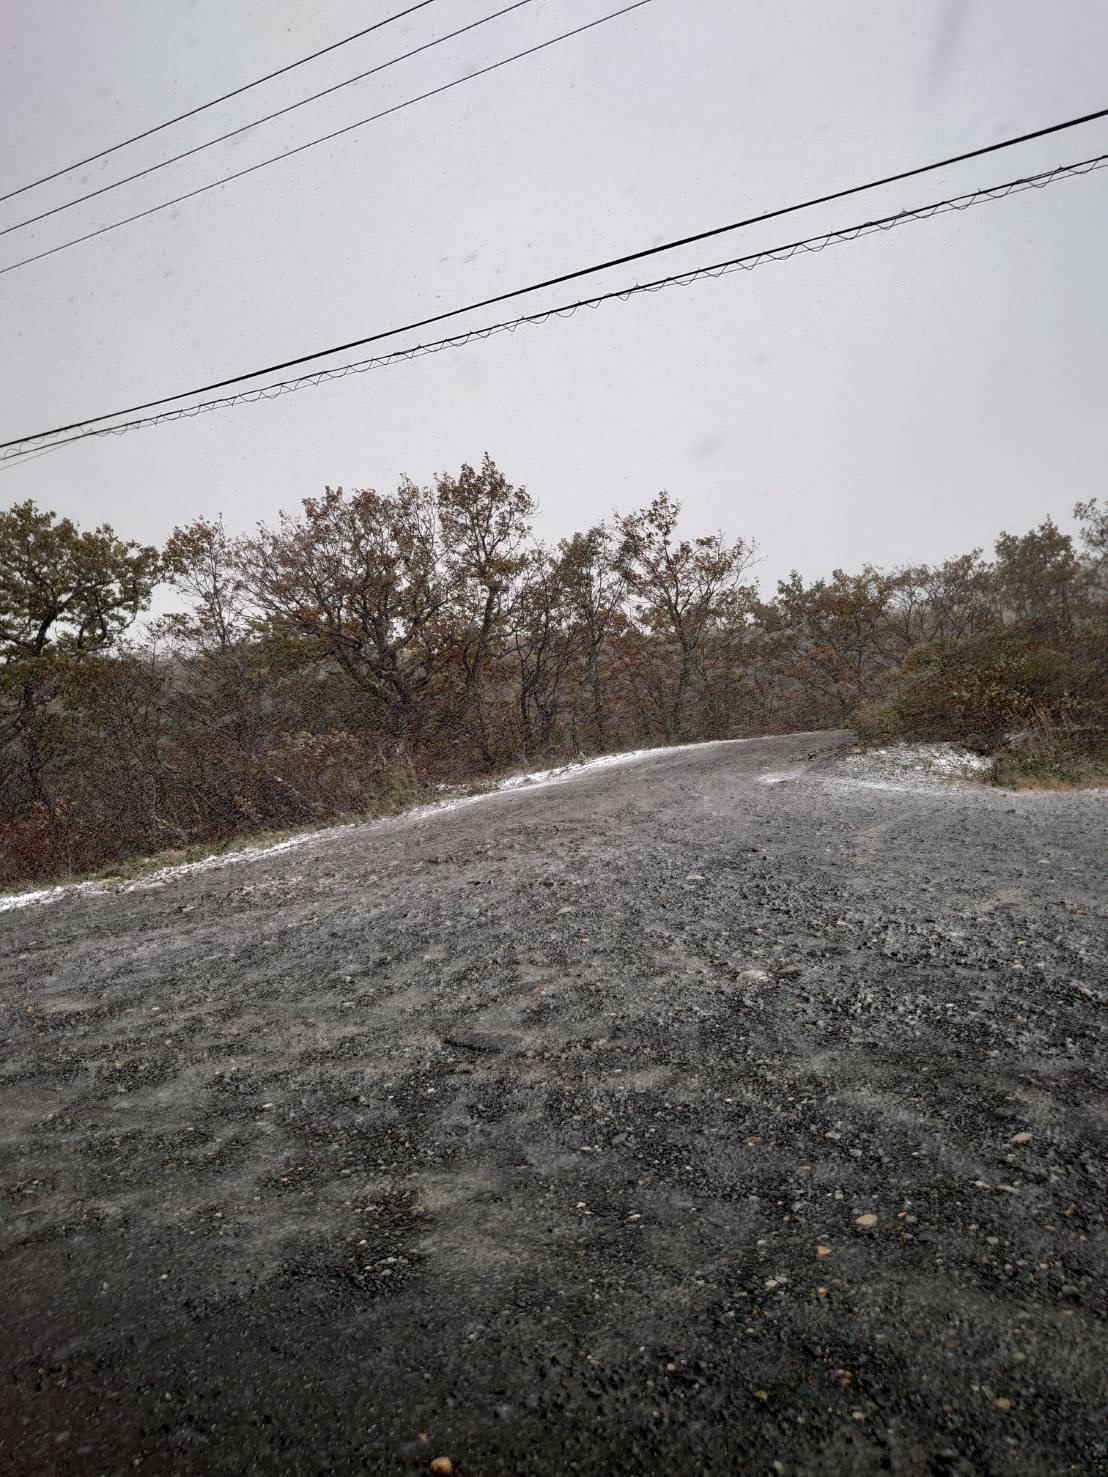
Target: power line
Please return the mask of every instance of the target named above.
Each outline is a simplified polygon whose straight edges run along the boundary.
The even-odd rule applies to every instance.
[[[197,154],[392,67],[534,2],[534,0],[515,0],[512,4],[392,58],[354,76],[181,152],[166,158],[136,172],[1,229],[1,237],[51,217]]]
[[[131,415],[195,395],[205,394],[251,379],[256,379],[426,327],[536,292],[713,238],[810,208],[830,203],[1092,122],[1108,116],[1107,108],[953,156],[762,213],[603,261],[392,328],[153,400],[0,442],[0,450],[31,440],[49,437],[125,415]]]
[[[0,268],[0,276],[46,258],[176,205],[325,143],[521,60],[649,4],[653,0],[633,0],[633,2],[603,16],[481,68],[336,130],[127,217]]]
[[[0,458],[0,467],[88,438],[122,434],[142,427],[168,423],[244,403],[270,399],[347,376],[436,353],[555,318],[570,318],[583,308],[595,308],[612,301],[626,301],[643,294],[661,290],[785,260],[804,252],[817,253],[834,244],[844,243],[941,214],[958,211],[1107,167],[1107,153],[1035,174],[836,230],[590,297],[380,355],[206,401],[107,426],[88,425],[63,439],[38,446],[42,436],[9,443]]]
[[[373,24],[355,33],[213,99],[74,163],[39,178],[0,196],[0,203],[96,161],[248,91],[325,55],[432,4],[436,0],[419,0],[406,9]]]

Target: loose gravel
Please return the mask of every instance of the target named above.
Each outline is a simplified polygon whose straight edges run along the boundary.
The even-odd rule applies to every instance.
[[[21,1474],[449,1472],[465,1477],[576,1473],[952,1474],[1056,1477],[1105,1471],[1105,1008],[1108,986],[1103,794],[1009,794],[974,784],[876,788],[856,771],[844,735],[801,735],[665,753],[451,811],[331,832],[294,849],[116,894],[78,892],[0,915],[0,1151],[4,1393],[0,1400],[0,1472]]]

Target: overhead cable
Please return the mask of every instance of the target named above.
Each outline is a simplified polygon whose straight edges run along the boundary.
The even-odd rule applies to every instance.
[[[52,436],[110,419],[152,409],[175,400],[208,393],[251,379],[259,378],[393,337],[543,290],[772,220],[850,197],[1086,124],[1108,115],[1106,108],[965,152],[811,198],[637,250],[401,325],[162,397],[0,442],[0,450],[27,440]]]
[[[534,0],[515,0],[512,4],[389,59],[375,66],[302,99],[282,107],[211,139],[163,159],[133,173],[6,227],[0,228],[1,237],[51,217],[204,151],[395,66],[534,2]]]
[[[57,178],[93,163],[134,143],[138,142],[302,66],[428,6],[436,0],[419,0],[407,8],[275,70],[150,128],[0,196],[0,202],[10,199]]]
[[[562,33],[371,115],[155,205],[0,268],[0,276],[42,260],[197,197],[219,187],[254,174],[261,170],[341,137],[426,100],[440,95],[593,29],[598,26],[650,4],[653,0],[633,0],[633,2],[580,26]]]
[[[61,439],[46,442],[46,434],[7,443],[0,453],[0,466],[87,438],[122,434],[143,427],[164,424],[245,403],[269,399],[351,375],[413,359],[556,318],[571,317],[581,310],[662,290],[790,259],[801,253],[817,253],[834,244],[848,242],[917,221],[996,200],[1108,167],[1108,153],[1031,175],[839,229],[578,300],[376,356],[173,409],[104,426],[90,424]]]

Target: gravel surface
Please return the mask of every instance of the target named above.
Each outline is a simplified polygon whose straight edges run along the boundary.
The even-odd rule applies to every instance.
[[[398,1473],[419,1468],[475,1477],[566,1474],[1013,1474],[1105,1473],[1105,1067],[1096,1057],[1108,993],[1104,794],[1007,794],[981,787],[876,788],[853,779],[842,734],[700,746],[493,797],[448,813],[345,829],[286,852],[112,896],[82,892],[0,914],[3,1392],[0,1396],[0,1473]]]

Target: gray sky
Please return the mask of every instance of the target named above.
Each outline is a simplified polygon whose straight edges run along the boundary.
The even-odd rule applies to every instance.
[[[488,452],[541,502],[538,531],[551,540],[666,488],[683,502],[690,532],[716,526],[760,541],[764,588],[786,573],[944,557],[1052,514],[1065,524],[1073,501],[1105,492],[1108,367],[1108,171],[780,264],[631,301],[277,400],[62,450],[0,473],[0,505],[28,498],[89,523],[109,518],[120,533],[160,543],[176,523],[221,512],[236,531],[330,485],[392,487],[403,470],[419,482]],[[886,4],[850,0],[656,0],[641,11],[176,209],[0,278],[0,439],[223,377],[611,256],[1105,106],[1108,7],[1090,0],[974,0]],[[2,192],[404,8],[404,1],[174,0],[1,0]],[[518,13],[141,182],[0,241],[0,265],[356,119],[616,7],[618,0],[538,0]],[[107,160],[0,206],[5,225],[339,80],[494,9],[504,0],[441,0],[424,11]],[[842,225],[1108,150],[1107,122],[611,274],[603,288]]]

